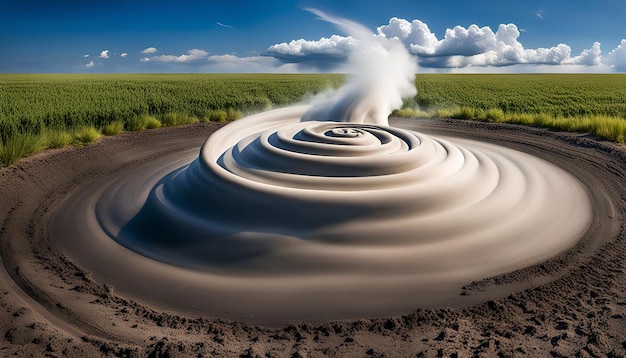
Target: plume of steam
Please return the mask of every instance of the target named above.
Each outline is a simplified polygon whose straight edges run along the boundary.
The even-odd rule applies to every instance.
[[[316,120],[321,121],[344,121],[358,123],[368,123],[382,125],[388,125],[388,116],[393,110],[401,107],[403,98],[412,97],[417,93],[414,83],[415,75],[417,68],[416,62],[399,40],[377,36],[362,25],[346,19],[331,16],[315,9],[306,9],[358,40],[358,44],[355,50],[349,56],[348,65],[352,72],[349,77],[347,83],[343,86],[329,99],[314,101],[313,106],[302,116],[302,121]]]

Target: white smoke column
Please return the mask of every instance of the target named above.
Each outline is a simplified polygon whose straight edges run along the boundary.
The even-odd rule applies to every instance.
[[[417,92],[414,83],[417,66],[415,60],[398,40],[377,36],[361,25],[345,19],[331,16],[315,9],[306,9],[322,19],[335,25],[340,29],[358,40],[357,46],[349,56],[348,67],[352,72],[347,83],[330,99],[325,100],[320,103],[314,103],[311,109],[302,117],[303,121],[315,120],[320,121],[344,121],[356,123],[368,123],[380,125],[388,125],[388,115],[395,109],[401,108],[403,98],[415,96]]]

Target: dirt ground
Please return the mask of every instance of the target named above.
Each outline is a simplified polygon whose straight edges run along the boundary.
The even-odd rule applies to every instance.
[[[105,138],[89,146],[46,151],[24,159],[9,168],[0,169],[0,319],[0,356],[89,357],[93,356],[166,357],[209,356],[262,357],[382,357],[386,356],[449,357],[490,356],[625,357],[626,351],[626,147],[598,140],[588,135],[556,132],[536,128],[458,120],[391,119],[392,125],[433,134],[478,139],[524,151],[557,164],[578,178],[589,191],[595,217],[588,232],[575,247],[543,263],[503,275],[467,284],[459,295],[475,297],[476,304],[459,308],[419,308],[402,316],[330,322],[299,322],[277,327],[266,327],[201,317],[190,317],[116,292],[115,287],[100,282],[53,246],[48,235],[50,218],[69,196],[92,181],[176,152],[200,147],[206,138],[222,125],[214,123],[123,134]]]

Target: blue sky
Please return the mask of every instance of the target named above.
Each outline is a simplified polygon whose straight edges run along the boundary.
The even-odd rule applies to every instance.
[[[299,0],[277,1],[190,1],[186,0],[88,1],[0,0],[0,73],[124,73],[217,72],[300,72],[343,71],[340,65],[351,49],[353,39],[304,9],[310,7],[359,22],[380,36],[398,38],[415,58],[423,72],[626,72],[626,0],[565,0],[487,1],[473,0],[327,1]]]

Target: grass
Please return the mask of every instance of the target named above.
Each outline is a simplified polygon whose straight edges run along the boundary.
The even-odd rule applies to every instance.
[[[184,114],[178,113],[168,113],[163,116],[161,120],[161,124],[166,127],[171,127],[185,125],[194,124],[199,122],[199,119],[196,117]]]
[[[470,120],[478,120],[490,122],[519,124],[524,125],[543,127],[555,130],[590,133],[606,140],[613,141],[622,144],[626,144],[626,118],[613,116],[601,115],[589,115],[570,117],[566,117],[562,115],[555,115],[548,113],[505,113],[501,108],[492,108],[485,111],[480,108],[462,107],[457,109],[429,111],[406,109],[395,111],[392,115],[401,117],[430,118],[450,118]]]
[[[485,112],[484,118],[489,121],[497,122],[501,122],[505,119],[505,115],[502,109],[498,108],[491,108]]]
[[[502,122],[545,127],[549,129],[590,133],[610,141],[626,144],[626,88],[623,84],[626,79],[626,75],[620,74],[588,75],[572,74],[523,74],[518,75],[418,75],[416,79],[417,95],[405,102],[405,108],[393,114],[399,116],[418,117],[473,119],[494,122]],[[411,115],[407,108],[411,109],[417,115]]]
[[[77,145],[82,145],[94,142],[102,136],[102,133],[96,128],[92,126],[83,126],[78,128],[77,128],[72,131],[72,136],[73,140],[72,144]]]
[[[553,116],[574,117],[590,115],[603,115],[621,117],[626,117],[626,75],[622,74],[520,74],[474,75],[457,74],[453,75],[418,75],[415,81],[418,94],[406,102],[407,107],[417,108],[427,111],[439,109],[458,109],[464,107],[486,111],[492,108],[499,108],[505,113],[528,113],[532,114],[545,113]]]
[[[4,141],[0,140],[0,166],[10,166],[22,158],[42,150],[56,148],[60,148],[71,145],[79,146],[94,142],[102,136],[101,131],[92,126],[84,126],[71,131],[57,130],[45,130],[38,134],[32,133],[24,133],[20,135],[12,137]]]
[[[224,110],[215,110],[209,112],[203,117],[205,121],[207,121],[224,122],[228,120],[228,113]]]
[[[241,111],[233,108],[229,108],[226,110],[220,109],[216,110],[212,110],[206,111],[202,118],[202,122],[223,122],[236,120],[242,117],[243,115]]]
[[[63,130],[45,130],[42,134],[43,139],[43,143],[45,143],[45,148],[60,148],[71,145],[73,142],[73,138],[72,134],[67,131]]]
[[[343,83],[345,77],[341,75],[224,74],[188,75],[18,75],[0,74],[0,165],[5,166],[22,157],[43,149],[86,144],[104,135],[117,135],[125,130],[134,131],[212,121],[221,122],[235,120],[250,113],[295,103],[331,87],[337,87]],[[555,129],[592,133],[604,139],[625,143],[626,99],[626,75],[573,75],[521,74],[517,75],[417,75],[415,81],[418,95],[405,101],[404,107],[392,114],[397,116],[471,119],[539,126]]]
[[[156,129],[162,127],[162,123],[156,118],[152,116],[144,114],[144,115],[135,116],[126,122],[126,130],[133,131],[140,131],[148,129]]]
[[[122,121],[118,120],[119,121],[114,121],[105,125],[102,131],[103,134],[109,136],[117,135],[123,132],[124,130],[124,124]]]
[[[125,125],[135,117],[143,115],[152,116],[162,121],[167,114],[173,114],[203,119],[213,111],[240,111],[244,113],[252,113],[274,107],[289,105],[331,87],[336,87],[343,83],[344,75],[242,74],[187,74],[103,75],[60,75],[0,74],[0,133],[23,132],[30,130],[37,133],[43,128],[71,128],[81,125],[92,125],[99,128],[116,121],[122,121]]]
[[[30,133],[26,133],[12,138],[6,141],[0,141],[0,165],[4,166],[8,166],[14,163],[21,158],[27,156],[45,148],[45,144],[41,135]]]
[[[626,119],[617,117],[598,115],[593,116],[584,116],[573,118],[567,118],[560,116],[553,117],[543,116],[537,116],[533,117],[532,125],[540,126],[558,130],[571,131],[587,133],[592,133],[604,139],[624,144],[626,144]],[[515,123],[514,117],[507,121]]]
[[[457,111],[452,113],[452,118],[463,119],[470,119],[478,117],[479,114],[476,108],[468,107],[462,107]]]

